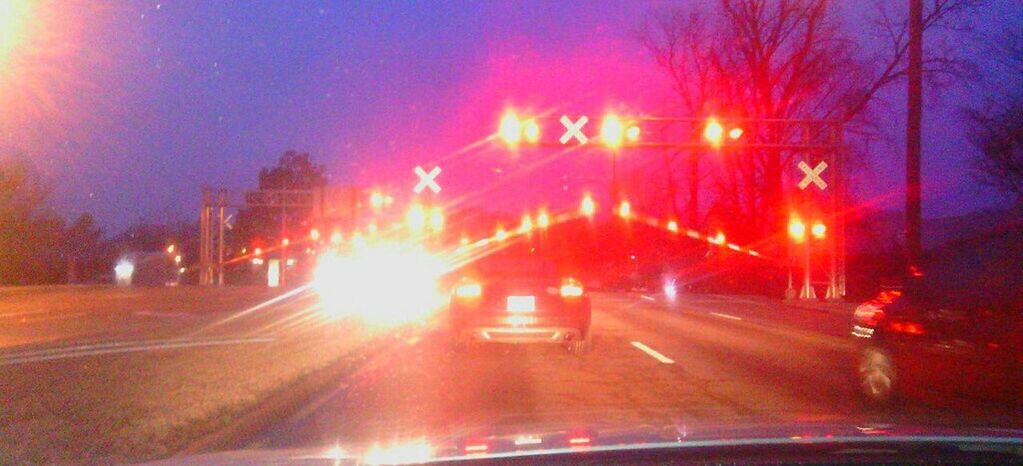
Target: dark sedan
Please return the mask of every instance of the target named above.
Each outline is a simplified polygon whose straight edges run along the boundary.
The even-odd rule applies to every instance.
[[[532,254],[527,253],[519,255],[501,255],[482,259],[465,270],[453,289],[449,309],[449,318],[456,349],[464,349],[475,343],[539,343],[562,344],[574,353],[583,354],[589,351],[592,337],[590,329],[591,310],[590,301],[580,282],[559,272],[552,263]]]
[[[862,392],[873,403],[886,403],[899,396],[937,394],[946,397],[981,399],[1003,402],[1020,402],[1023,391],[1023,329],[1018,301],[993,299],[981,293],[956,292],[917,282],[900,289],[889,289],[856,308],[853,320],[852,335],[859,345],[857,376]]]

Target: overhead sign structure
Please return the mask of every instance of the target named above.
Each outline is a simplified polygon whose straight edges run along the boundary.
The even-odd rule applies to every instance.
[[[574,138],[581,144],[585,144],[588,142],[588,138],[581,132],[582,128],[587,124],[588,119],[585,115],[580,117],[577,121],[573,122],[567,115],[562,115],[560,122],[565,126],[566,131],[559,140],[561,144],[566,144]]]
[[[820,176],[828,166],[827,162],[821,161],[816,167],[812,168],[804,161],[800,161],[798,167],[805,175],[803,179],[798,183],[798,187],[802,190],[804,190],[812,183],[822,190],[826,189],[828,185],[826,181]]]
[[[442,172],[439,166],[434,167],[428,174],[421,166],[416,166],[414,171],[419,178],[418,182],[412,190],[417,194],[421,193],[424,189],[428,188],[435,194],[440,192],[441,188],[435,179]]]

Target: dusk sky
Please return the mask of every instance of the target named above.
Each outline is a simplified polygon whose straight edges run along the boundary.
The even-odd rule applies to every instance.
[[[493,132],[505,106],[599,116],[608,107],[645,114],[657,112],[673,94],[668,81],[633,33],[647,11],[667,2],[226,2],[162,2],[153,0],[97,6],[92,2],[54,8],[65,3],[40,4],[0,75],[0,149],[18,151],[35,161],[54,186],[53,201],[62,213],[92,212],[109,233],[141,220],[155,222],[190,220],[197,215],[200,185],[206,184],[240,191],[253,188],[259,167],[270,165],[288,148],[308,153],[327,166],[332,182],[383,186],[407,196],[416,180],[412,168],[441,160],[443,195],[452,199],[490,188],[497,207],[532,206],[606,185],[606,158],[584,150],[508,180],[546,153],[529,151],[513,156],[493,146],[448,156]],[[993,192],[977,188],[967,171],[973,149],[966,141],[957,109],[977,100],[979,84],[953,86],[925,98],[924,139],[925,216],[956,214],[998,204]],[[859,177],[857,195],[866,200],[889,194],[886,208],[898,208],[902,200],[904,108],[901,83],[887,90],[875,113],[892,115],[880,122],[884,132],[872,146],[869,167]],[[989,3],[973,20],[978,31],[992,34],[1002,25],[1023,20],[1015,1]],[[846,5],[850,27],[860,27],[864,11]],[[969,46],[984,78],[988,66],[974,44]],[[643,155],[623,154],[625,167]]]

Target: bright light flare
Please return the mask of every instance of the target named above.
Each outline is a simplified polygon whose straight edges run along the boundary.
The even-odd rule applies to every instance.
[[[495,233],[495,239],[498,241],[503,241],[507,239],[508,237],[508,232],[502,227],[498,227],[498,228]]]
[[[383,194],[378,191],[373,191],[370,196],[370,202],[371,206],[375,209],[379,209],[383,206],[385,202],[385,198]]]
[[[482,287],[479,283],[473,282],[466,282],[457,286],[455,290],[455,295],[460,298],[477,298],[481,296],[482,292]]]
[[[578,297],[582,296],[584,291],[582,286],[579,284],[574,282],[570,282],[562,285],[560,288],[559,292],[562,297]]]
[[[589,217],[593,217],[596,211],[596,207],[595,202],[591,196],[587,195],[582,199],[580,208],[580,212],[585,216]]]
[[[309,236],[312,241],[317,241],[320,239],[321,235],[318,229],[314,228],[310,230],[310,232]]]
[[[537,216],[537,226],[542,229],[546,229],[550,224],[550,220],[549,215],[545,212],[541,211]]]
[[[502,141],[509,145],[515,145],[519,143],[522,137],[522,122],[514,112],[509,110],[505,114],[500,121],[498,131],[498,135]]]
[[[817,222],[812,225],[811,229],[811,233],[815,239],[824,239],[827,229],[826,224],[819,222]]]
[[[32,11],[32,0],[0,0],[0,65],[4,64],[7,58],[25,39],[27,22],[31,19]]]
[[[622,121],[616,114],[607,114],[604,119],[601,126],[601,138],[604,144],[613,149],[619,148],[622,144],[625,131]]]
[[[532,231],[533,227],[533,222],[531,218],[528,214],[525,214],[522,219],[520,224],[519,231],[521,233],[528,233]]]
[[[674,233],[678,233],[679,231],[679,227],[677,222],[673,220],[667,223],[666,227],[670,232]]]
[[[433,232],[439,232],[443,230],[445,222],[445,217],[443,211],[440,207],[435,207],[430,210],[429,218],[429,222],[430,228]]]
[[[664,281],[663,288],[663,292],[666,298],[670,301],[675,301],[678,293],[677,284],[674,279],[669,279]]]
[[[134,265],[130,262],[126,260],[122,260],[114,267],[115,277],[118,281],[130,281],[132,277],[135,270]]]
[[[720,147],[724,134],[724,129],[720,122],[715,118],[712,117],[708,119],[704,129],[703,136],[714,148]]]
[[[806,227],[804,223],[798,219],[794,218],[789,221],[788,227],[788,233],[790,237],[796,242],[800,242],[804,240],[806,235]]]
[[[529,120],[524,123],[522,130],[523,134],[527,142],[531,143],[535,143],[539,141],[540,135],[540,130],[538,125],[535,120]]]
[[[639,126],[630,126],[626,131],[626,139],[630,142],[637,142],[639,139],[641,130]]]
[[[411,442],[395,444],[384,447],[375,444],[370,450],[366,452],[362,459],[365,464],[375,465],[380,464],[398,464],[421,463],[428,461],[433,455],[434,451],[432,446],[424,440],[420,440]]]
[[[627,201],[622,201],[619,206],[617,214],[622,218],[627,219],[631,216],[631,204]]]
[[[740,138],[743,134],[743,129],[738,127],[736,127],[731,129],[728,133],[728,137],[733,140],[736,140]]]
[[[410,230],[417,233],[422,232],[425,227],[427,219],[426,211],[422,205],[418,204],[413,204],[409,209],[406,218],[406,223]]]
[[[443,261],[418,246],[395,243],[380,243],[366,246],[349,254],[328,253],[321,256],[313,284],[320,297],[324,315],[331,318],[356,317],[375,325],[391,326],[422,320],[440,306],[445,299],[439,289],[439,279],[447,267]]]

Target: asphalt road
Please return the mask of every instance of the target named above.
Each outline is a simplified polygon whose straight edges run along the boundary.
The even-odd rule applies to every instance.
[[[598,430],[671,425],[689,428],[808,422],[930,424],[1023,425],[1022,413],[997,407],[970,410],[916,402],[883,411],[862,407],[850,382],[852,355],[847,325],[852,306],[797,306],[763,298],[685,295],[672,304],[662,296],[639,293],[592,293],[594,350],[586,356],[571,355],[559,346],[484,346],[468,353],[454,353],[444,332],[429,322],[393,331],[348,320],[323,320],[316,296],[308,292],[280,296],[281,291],[258,288],[119,289],[58,287],[4,292],[0,316],[0,463],[44,462],[130,462],[167,457],[238,426],[264,407],[279,404],[250,430],[242,429],[197,451],[232,449],[284,449],[421,439],[437,440],[577,428]],[[315,374],[327,374],[317,385],[302,381]],[[319,388],[303,396],[291,396],[314,385]]]
[[[984,425],[999,422],[1020,426],[1019,413],[1007,421],[1005,409],[987,408],[971,413],[934,403],[909,403],[890,410],[871,409],[862,405],[849,379],[854,358],[848,332],[848,313],[796,308],[763,299],[692,295],[670,305],[659,296],[632,294],[593,294],[594,351],[580,358],[556,346],[483,346],[467,354],[453,352],[442,330],[427,330],[377,354],[362,369],[295,413],[275,424],[247,447],[277,449],[394,442],[425,438],[442,442],[488,435],[523,435],[554,429],[617,429],[640,425],[677,426],[694,429],[741,425],[837,422],[842,424],[869,423]]]

